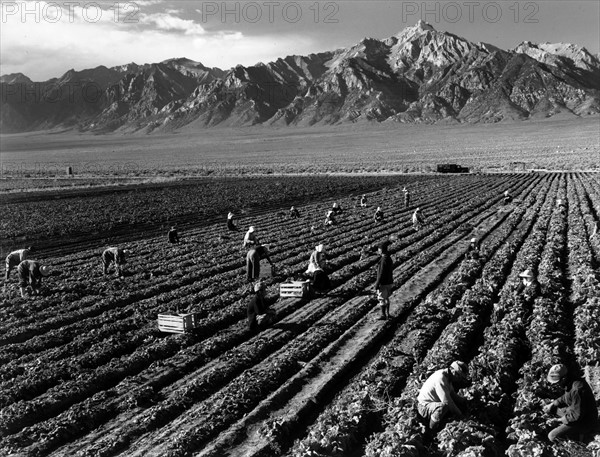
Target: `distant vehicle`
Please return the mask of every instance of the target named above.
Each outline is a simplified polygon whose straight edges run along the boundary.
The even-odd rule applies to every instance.
[[[455,164],[438,164],[437,167],[437,172],[442,173],[469,173],[469,170],[470,171],[468,167],[463,167],[459,165]]]

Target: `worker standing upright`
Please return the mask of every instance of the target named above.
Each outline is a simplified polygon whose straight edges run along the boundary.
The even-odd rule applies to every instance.
[[[404,207],[407,208],[410,206],[410,194],[407,188],[405,187],[403,188],[404,198]]]
[[[377,296],[381,311],[381,319],[385,320],[390,317],[389,310],[390,306],[390,302],[389,298],[392,292],[393,280],[393,262],[388,251],[389,242],[383,242],[378,247],[378,254],[381,256],[377,272],[377,278],[374,287],[377,292]]]
[[[253,246],[257,246],[261,244],[260,243],[257,236],[256,235],[255,227],[251,225],[245,235],[243,243],[243,247]]]
[[[22,298],[25,298],[26,287],[31,286],[33,296],[41,294],[42,278],[50,275],[50,269],[48,266],[42,265],[37,261],[26,259],[19,263],[17,269],[19,276],[20,293]]]
[[[384,214],[381,208],[382,207],[377,207],[377,208],[374,214],[373,218],[375,222],[379,222],[383,221],[384,217]]]

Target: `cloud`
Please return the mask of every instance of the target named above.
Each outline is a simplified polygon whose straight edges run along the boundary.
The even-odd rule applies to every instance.
[[[125,2],[107,4],[103,2],[102,9],[90,6],[86,9],[83,2],[59,13],[57,9],[51,6],[52,2],[37,2],[37,10],[22,18],[21,11],[6,16],[0,31],[1,74],[22,72],[36,82],[60,76],[70,69],[81,70],[102,65],[109,67],[134,62],[139,64],[159,62],[170,58],[184,56],[207,65],[227,69],[237,64],[251,65],[260,61],[266,62],[291,53],[311,53],[315,39],[299,34],[293,35],[281,33],[276,35],[266,34],[251,36],[232,30],[208,31],[191,18],[179,17],[184,14],[176,10],[152,12],[147,8],[159,2],[151,0],[137,3],[140,7],[135,11]]]
[[[153,26],[157,29],[160,30],[172,32],[183,32],[187,35],[201,35],[205,33],[204,27],[192,20],[187,19],[183,19],[175,15],[166,12],[164,13],[141,14],[139,22],[141,24]]]

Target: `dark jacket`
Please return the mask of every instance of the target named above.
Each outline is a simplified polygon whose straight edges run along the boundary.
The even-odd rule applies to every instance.
[[[265,302],[264,297],[262,293],[258,293],[253,295],[248,303],[247,312],[247,325],[249,330],[256,330],[258,327],[257,316],[264,314],[267,310],[267,306]]]
[[[593,393],[588,383],[583,378],[579,378],[571,383],[565,394],[554,401],[554,405],[560,408],[565,408],[565,417],[568,424],[573,425],[579,425],[588,426],[597,423],[598,419],[598,413]]]
[[[168,233],[168,238],[170,243],[177,243],[179,242],[179,238],[178,233],[176,229],[171,229]]]
[[[386,253],[381,256],[381,259],[378,267],[377,278],[375,285],[375,288],[377,288],[381,285],[389,285],[393,284],[393,263],[390,255]]]

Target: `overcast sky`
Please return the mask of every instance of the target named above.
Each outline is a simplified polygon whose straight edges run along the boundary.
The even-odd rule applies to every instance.
[[[365,37],[387,38],[422,19],[441,31],[447,31],[475,42],[488,42],[504,49],[512,49],[524,40],[535,42],[567,42],[584,46],[595,55],[600,51],[600,0],[525,1],[521,0],[409,1],[303,1],[265,0],[240,2],[138,0],[129,2],[60,0],[56,1],[1,1],[0,48],[0,74],[22,72],[35,81],[41,81],[60,76],[70,69],[80,70],[104,65],[109,67],[134,62],[139,64],[156,62],[175,57],[187,57],[209,66],[227,69],[237,64],[252,65],[258,62],[267,62],[292,54],[306,54],[351,46]]]

